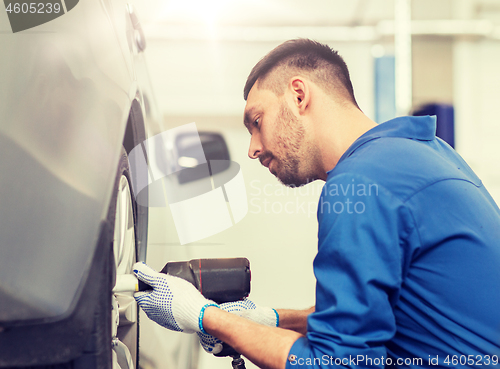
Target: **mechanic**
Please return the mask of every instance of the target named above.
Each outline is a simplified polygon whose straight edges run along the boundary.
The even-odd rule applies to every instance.
[[[306,39],[286,41],[270,52],[253,68],[246,82],[244,123],[251,135],[249,157],[260,160],[284,185],[299,186],[317,179],[326,181],[318,206],[318,252],[313,264],[317,282],[315,307],[305,311],[277,310],[257,306],[249,300],[219,305],[207,300],[189,283],[174,277],[159,274],[144,264],[135,264],[137,277],[154,286],[153,292],[137,293],[136,298],[149,317],[169,329],[198,333],[206,351],[218,352],[221,339],[262,368],[322,367],[480,367],[497,366],[500,350],[500,210],[475,174],[455,151],[435,136],[436,117],[400,117],[378,125],[368,118],[357,106],[346,64],[337,52],[322,44]]]

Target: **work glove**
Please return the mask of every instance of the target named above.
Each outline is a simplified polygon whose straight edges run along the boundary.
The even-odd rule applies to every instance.
[[[260,324],[272,327],[277,327],[279,324],[279,316],[276,310],[268,307],[260,307],[250,300],[246,298],[243,300],[233,302],[223,303],[218,306],[222,309],[226,311],[248,319]],[[214,354],[221,352],[223,348],[222,341],[211,335],[202,332],[198,333],[200,343],[206,352]]]
[[[212,301],[207,299],[190,283],[178,277],[165,274],[159,273],[144,263],[136,263],[133,267],[133,271],[137,278],[151,286],[153,290],[141,292],[136,292],[134,296],[138,304],[145,312],[149,318],[162,326],[171,330],[188,333],[201,332],[206,333],[203,329],[202,322],[205,309],[209,306],[219,306]]]

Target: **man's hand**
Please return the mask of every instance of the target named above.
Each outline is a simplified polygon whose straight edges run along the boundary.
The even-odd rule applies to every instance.
[[[180,278],[173,276],[160,273],[151,268],[144,263],[136,263],[133,269],[137,278],[153,287],[153,291],[136,292],[134,296],[140,306],[146,313],[149,318],[162,326],[175,331],[179,331],[188,333],[199,332],[203,332],[202,320],[205,309],[209,306],[219,306],[213,302],[203,297],[199,291],[190,283]]]
[[[244,300],[219,304],[219,307],[223,310],[237,315],[253,321],[260,324],[272,327],[277,327],[279,323],[279,316],[275,309],[264,307],[258,307],[255,303],[248,299],[244,299]],[[222,349],[222,341],[210,335],[202,333],[198,333],[200,343],[207,353],[218,354]]]

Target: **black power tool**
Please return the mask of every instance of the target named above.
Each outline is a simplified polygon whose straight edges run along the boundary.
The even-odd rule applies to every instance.
[[[212,300],[219,304],[220,303],[231,302],[241,300],[248,296],[250,292],[250,288],[251,274],[249,260],[245,258],[216,258],[212,259],[194,259],[189,261],[175,262],[170,262],[166,264],[161,273],[179,277],[189,282],[195,286],[205,298]],[[214,356],[222,357],[229,356],[233,357],[232,365],[234,369],[245,369],[244,360],[240,356],[231,346],[223,343],[223,350]],[[151,286],[139,280],[138,291],[152,290]]]

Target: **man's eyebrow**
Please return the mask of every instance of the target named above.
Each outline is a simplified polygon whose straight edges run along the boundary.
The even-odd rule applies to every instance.
[[[253,116],[255,111],[255,108],[250,108],[249,110],[245,112],[244,119],[244,124],[246,128],[250,131],[251,125],[253,120]]]

